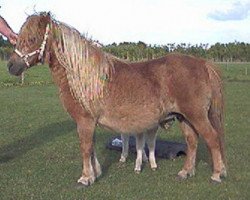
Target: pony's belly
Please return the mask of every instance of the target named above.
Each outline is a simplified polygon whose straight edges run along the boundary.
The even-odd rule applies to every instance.
[[[137,133],[141,133],[158,126],[159,120],[159,115],[152,115],[148,116],[144,114],[139,114],[141,115],[131,115],[121,116],[123,115],[117,116],[103,116],[99,118],[98,123],[102,126],[112,130],[119,133],[132,133],[136,134]]]

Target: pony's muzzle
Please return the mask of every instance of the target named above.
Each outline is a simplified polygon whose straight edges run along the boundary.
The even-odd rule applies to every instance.
[[[20,76],[22,73],[26,68],[26,64],[22,61],[15,61],[15,62],[12,60],[10,60],[7,65],[7,67],[9,71],[9,73],[16,76]]]

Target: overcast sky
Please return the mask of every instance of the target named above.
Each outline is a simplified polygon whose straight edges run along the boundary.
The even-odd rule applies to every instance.
[[[250,0],[0,0],[0,15],[6,19],[15,32],[19,32],[21,26],[27,17],[35,11],[51,11],[57,20],[64,22],[74,27],[84,34],[88,33],[94,40],[98,40],[104,44],[124,42],[122,41],[135,42],[142,41],[148,44],[157,44],[161,45],[169,43],[189,43],[193,44],[206,43],[213,44],[217,42],[225,43],[237,41],[250,43]]]

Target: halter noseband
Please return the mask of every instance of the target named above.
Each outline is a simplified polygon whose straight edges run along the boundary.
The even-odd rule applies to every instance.
[[[27,66],[28,69],[30,67],[30,63],[28,62],[28,58],[36,54],[39,54],[38,57],[39,62],[41,62],[41,60],[43,57],[44,53],[47,40],[49,34],[50,26],[51,25],[47,24],[46,29],[44,36],[43,42],[42,43],[40,47],[36,50],[32,52],[27,54],[23,54],[17,49],[14,50],[14,51],[17,55],[23,59]]]

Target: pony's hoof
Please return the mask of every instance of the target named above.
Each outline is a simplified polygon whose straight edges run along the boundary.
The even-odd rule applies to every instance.
[[[212,183],[210,184],[217,185],[221,184],[221,181],[215,180],[214,181],[211,177],[210,182]]]
[[[126,158],[125,157],[121,157],[119,161],[119,162],[124,163],[126,162]]]
[[[181,170],[177,175],[176,180],[178,181],[182,181],[187,179],[188,175],[188,174],[186,170]]]
[[[216,185],[221,183],[222,182],[220,178],[221,177],[217,177],[213,176],[211,178],[211,182],[212,184],[216,184]]]
[[[140,174],[141,173],[141,169],[134,169],[134,171],[136,174]]]
[[[85,177],[83,176],[79,179],[78,179],[77,183],[80,184],[82,184],[84,186],[89,186],[94,183],[95,179],[94,177]]]
[[[87,188],[87,186],[82,184],[83,183],[77,182],[76,186],[74,187],[77,189],[82,189]]]
[[[153,171],[156,171],[157,169],[157,167],[151,167],[152,172]]]
[[[193,169],[189,171],[183,169],[183,170],[180,171],[177,176],[177,180],[184,180],[188,178],[189,177],[195,176],[195,169]]]
[[[181,182],[186,180],[188,178],[186,177],[185,177],[177,175],[175,179],[176,181]]]
[[[154,161],[153,164],[151,161],[150,166],[153,171],[155,171],[157,169],[157,165]]]

